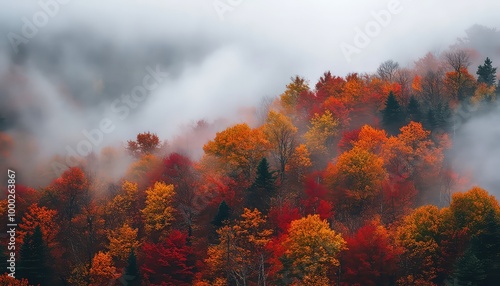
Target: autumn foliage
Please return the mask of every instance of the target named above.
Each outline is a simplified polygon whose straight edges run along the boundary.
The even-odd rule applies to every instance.
[[[450,157],[455,131],[450,124],[462,104],[473,104],[478,110],[496,100],[495,70],[488,61],[475,78],[465,63],[463,52],[442,59],[431,54],[417,61],[412,68],[403,68],[391,61],[383,63],[376,74],[352,73],[341,77],[326,71],[314,85],[301,76],[294,76],[281,94],[270,103],[260,120],[223,127],[205,142],[199,157],[168,147],[155,133],[145,132],[126,142],[121,149],[106,149],[99,155],[88,156],[42,187],[18,186],[16,215],[19,220],[16,243],[19,247],[20,271],[29,281],[0,276],[0,285],[26,285],[40,281],[49,285],[116,285],[125,281],[131,285],[487,285],[497,285],[500,276],[500,206],[492,191],[466,183],[473,179],[453,168]],[[7,159],[13,143],[8,134],[0,133],[0,153]],[[102,169],[114,166],[109,162],[119,159],[119,175],[110,176]],[[6,217],[9,201],[1,199],[0,212]],[[0,252],[3,269],[9,253]]]

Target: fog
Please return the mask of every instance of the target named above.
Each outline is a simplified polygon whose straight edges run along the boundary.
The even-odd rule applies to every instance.
[[[66,156],[68,146],[77,150],[78,143],[87,139],[82,132],[99,128],[102,120],[109,120],[113,126],[92,149],[97,152],[106,145],[120,146],[140,132],[150,131],[169,141],[181,136],[201,118],[212,124],[209,132],[192,143],[192,153],[199,156],[203,142],[217,131],[235,122],[248,121],[263,96],[274,97],[281,93],[291,77],[297,74],[309,79],[312,84],[327,70],[342,76],[350,72],[374,72],[381,62],[391,58],[406,67],[428,52],[445,51],[460,38],[465,37],[467,29],[476,24],[499,28],[497,12],[500,8],[498,1],[476,1],[471,5],[461,5],[454,1],[325,1],[199,1],[46,1],[2,1],[0,12],[0,101],[1,128],[15,139],[15,150],[11,163],[26,171],[36,162],[56,154]],[[151,69],[167,74],[143,99],[128,107],[128,114],[116,112],[117,102],[123,107],[121,100],[144,82]],[[373,31],[363,47],[355,46],[357,31],[364,31],[383,11],[390,11],[378,30]],[[37,17],[49,3],[52,13],[44,25],[36,26]],[[25,32],[26,20],[38,30],[28,36]],[[357,51],[348,55],[341,48],[343,44],[354,46]],[[13,34],[24,37],[25,41],[13,43]],[[492,50],[498,54],[489,57],[500,59],[498,50]]]

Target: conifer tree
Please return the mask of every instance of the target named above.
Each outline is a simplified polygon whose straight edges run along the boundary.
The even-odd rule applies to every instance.
[[[394,134],[398,133],[400,127],[402,127],[404,119],[404,114],[402,109],[400,105],[392,91],[391,90],[385,104],[386,106],[382,113],[383,117],[382,122],[385,128],[389,133]]]
[[[43,238],[42,232],[39,226],[37,226],[32,234],[31,232],[25,236],[20,249],[20,260],[18,270],[20,278],[26,278],[30,284],[37,285],[48,285],[50,274],[51,276],[51,270],[48,263],[50,261],[48,248]]]
[[[274,196],[276,189],[274,172],[270,172],[268,162],[266,158],[263,158],[260,162],[257,169],[257,174],[256,178],[254,182],[248,191],[247,198],[247,206],[251,209],[258,208],[263,214],[267,214],[269,207],[271,198]]]
[[[478,82],[480,83],[484,83],[490,86],[494,85],[496,80],[496,72],[497,68],[493,68],[492,63],[492,61],[487,57],[484,63],[484,65],[480,65],[476,73],[478,76]]]

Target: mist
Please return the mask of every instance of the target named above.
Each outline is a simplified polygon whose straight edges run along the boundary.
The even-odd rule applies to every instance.
[[[491,28],[500,26],[495,13],[484,13],[484,4],[492,11],[500,9],[500,3],[493,1],[476,1],[475,5],[467,7],[452,1],[397,1],[398,9],[376,35],[370,37],[368,44],[347,58],[341,48],[342,42],[353,46],[357,28],[362,29],[394,1],[371,1],[333,2],[324,0],[312,3],[303,1],[241,1],[230,5],[223,1],[112,1],[65,1],[63,5],[53,1],[39,1],[58,4],[58,11],[24,43],[12,44],[12,33],[23,37],[23,26],[44,8],[37,2],[4,2],[0,11],[0,99],[1,128],[17,142],[10,162],[28,177],[34,175],[33,166],[40,160],[45,160],[54,155],[66,156],[68,146],[76,150],[80,141],[88,139],[83,134],[99,128],[103,120],[109,120],[113,126],[91,150],[97,152],[107,145],[121,147],[139,132],[152,131],[164,140],[190,142],[183,150],[196,158],[200,156],[203,143],[217,132],[236,122],[248,122],[264,97],[275,97],[282,93],[291,76],[299,74],[314,83],[324,71],[331,70],[333,74],[343,76],[350,72],[373,73],[381,62],[391,58],[403,66],[411,66],[414,61],[429,51],[441,52],[467,35],[465,31],[477,23]],[[144,82],[151,69],[160,71],[166,75],[135,107],[128,106],[128,114],[117,112],[117,100],[121,100]],[[211,127],[201,136],[186,137],[187,131],[200,120],[205,120]],[[480,136],[495,136],[491,130],[474,128],[475,120],[465,127],[464,138],[468,138],[467,132],[483,132]],[[500,50],[492,48],[493,55],[478,54],[477,61],[489,55],[496,65],[500,60]],[[483,146],[467,141],[479,159],[489,153],[481,153]],[[477,124],[488,126],[497,117],[477,118]],[[488,178],[479,177],[479,181],[498,187],[484,171],[480,173]],[[479,144],[491,141],[487,138]]]

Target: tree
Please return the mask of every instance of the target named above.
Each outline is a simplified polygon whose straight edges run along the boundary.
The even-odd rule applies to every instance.
[[[144,258],[141,264],[141,272],[144,273],[144,278],[149,281],[150,285],[175,285],[184,286],[191,285],[191,281],[193,277],[193,267],[188,264],[188,257],[192,255],[193,249],[187,245],[187,234],[183,233],[178,230],[172,230],[166,238],[162,239],[159,243],[153,243],[147,242],[143,244],[142,249],[144,254]]]
[[[89,202],[89,198],[88,194],[89,182],[81,168],[73,167],[63,173],[60,178],[55,179],[47,188],[45,194],[45,199],[49,200],[50,204],[54,205],[54,207],[62,217],[65,220],[71,224],[71,220],[80,212],[83,205]]]
[[[33,234],[36,227],[39,227],[43,235],[43,239],[46,243],[49,249],[53,247],[57,244],[56,239],[59,229],[59,225],[55,222],[57,211],[49,209],[45,207],[40,207],[35,203],[30,206],[29,207],[22,220],[22,223],[19,224],[19,229],[17,233],[17,238],[20,242],[24,241],[24,237],[29,234]]]
[[[478,76],[478,80],[477,78],[478,83],[484,83],[488,86],[492,86],[495,85],[496,81],[496,72],[497,68],[493,68],[492,65],[492,61],[487,57],[484,63],[484,65],[479,65],[476,73]]]
[[[288,283],[292,282],[299,283],[309,281],[328,281],[327,271],[335,266],[339,266],[338,254],[345,248],[346,243],[341,235],[330,229],[326,220],[321,220],[319,215],[308,215],[308,216],[292,222],[288,231],[286,239],[282,242],[285,252],[281,259],[284,265],[283,274],[283,283]]]
[[[292,178],[296,178],[298,183],[302,181],[306,174],[308,169],[313,165],[310,158],[310,153],[307,148],[305,144],[299,144],[295,149],[286,167],[286,168],[290,173]]]
[[[404,114],[402,109],[393,92],[391,91],[385,103],[385,109],[382,110],[382,122],[387,131],[391,134],[396,134],[399,129],[403,124]]]
[[[376,219],[367,223],[351,236],[346,238],[347,246],[347,250],[342,254],[343,260],[343,264],[344,280],[351,285],[389,285],[393,284],[394,274],[397,270],[398,254],[398,249],[391,243],[391,236],[388,230]]]
[[[445,87],[452,99],[455,99],[460,101],[468,97],[472,96],[475,86],[476,81],[474,77],[469,73],[466,67],[462,67],[459,71],[454,70],[446,73],[444,81]]]
[[[395,76],[396,71],[400,68],[398,63],[393,61],[394,60],[388,60],[384,62],[378,67],[377,72],[378,75],[382,80],[392,82]]]
[[[396,244],[404,249],[401,257],[402,261],[402,275],[399,279],[399,285],[430,285],[437,278],[438,272],[439,247],[441,232],[440,227],[442,218],[439,209],[435,206],[426,205],[416,209],[410,214],[402,219],[403,221],[396,231]]]
[[[218,228],[220,228],[224,223],[226,221],[230,218],[231,213],[231,209],[230,208],[224,200],[219,204],[219,205],[217,213],[211,223],[217,227]]]
[[[203,149],[207,155],[215,156],[221,164],[222,169],[236,178],[240,173],[247,179],[251,179],[259,162],[266,154],[269,147],[269,143],[266,138],[264,132],[260,129],[252,129],[245,123],[230,127],[223,131],[217,133],[215,138],[204,145]]]
[[[137,239],[138,229],[134,229],[129,226],[126,222],[123,226],[113,231],[109,231],[107,236],[109,241],[109,254],[123,262],[126,261],[132,249],[137,249],[140,244]]]
[[[330,188],[335,191],[332,194],[342,212],[338,214],[346,216],[353,213],[358,214],[380,193],[383,181],[386,176],[386,172],[382,158],[370,152],[359,147],[356,147],[351,150],[343,153],[339,156],[335,164],[330,164],[326,171],[326,179]]]
[[[20,259],[18,269],[18,277],[27,279],[31,283],[36,284],[46,285],[49,283],[52,273],[50,265],[50,255],[46,243],[43,238],[43,234],[41,230],[40,226],[36,226],[33,233],[29,233],[24,236],[24,239],[20,249]]]
[[[219,238],[219,244],[209,247],[208,252],[208,257],[205,261],[212,272],[217,274],[220,279],[223,274],[226,278],[226,283],[230,285],[232,280],[239,285],[246,285],[252,282],[264,286],[267,275],[265,264],[266,258],[266,252],[265,245],[269,242],[272,231],[266,228],[265,229],[266,219],[257,209],[252,210],[245,208],[240,219],[232,225],[227,225],[217,230]]]
[[[470,250],[467,250],[464,255],[457,260],[456,264],[456,268],[454,274],[454,278],[458,279],[458,285],[482,285],[487,276],[484,267],[484,263],[476,257],[474,253]]]
[[[156,134],[148,132],[144,132],[146,133],[141,133],[137,134],[136,141],[131,140],[127,141],[127,150],[134,156],[139,158],[140,157],[147,154],[153,154],[159,150],[160,141],[158,136]]]
[[[267,140],[271,143],[272,149],[271,153],[276,161],[279,172],[280,181],[283,181],[285,173],[285,166],[295,150],[295,134],[297,133],[297,129],[287,117],[283,114],[270,111],[264,127],[264,133],[266,134]]]
[[[322,114],[315,114],[313,118],[311,119],[310,124],[308,131],[303,135],[306,140],[306,145],[309,151],[318,155],[323,156],[329,154],[333,146],[334,139],[338,132],[338,120],[334,119],[332,114],[328,109]]]
[[[301,93],[308,91],[309,87],[307,82],[304,78],[297,76],[291,78],[292,82],[287,85],[284,93],[280,96],[281,102],[287,111],[289,113],[295,109],[296,105]]]
[[[110,285],[111,281],[117,278],[116,272],[116,268],[113,264],[112,256],[108,253],[98,252],[92,260],[92,265],[89,272],[90,274],[91,286]]]
[[[411,96],[407,107],[407,117],[409,121],[420,122],[422,122],[422,111],[420,105],[420,104],[417,99],[413,96]]]
[[[167,185],[162,182],[156,182],[153,187],[146,190],[146,205],[142,212],[144,219],[144,226],[147,234],[157,233],[162,234],[170,224],[173,219],[173,215],[174,209],[172,205],[173,198],[175,194],[173,185]]]
[[[1,275],[0,276],[0,285],[5,286],[30,286],[33,285],[29,283],[27,279],[16,279],[9,276],[8,275],[6,272],[5,274]]]
[[[140,275],[139,271],[139,267],[137,263],[136,251],[133,247],[130,252],[129,256],[127,260],[127,265],[125,269],[125,275],[132,276],[134,280],[135,279]]]
[[[275,181],[276,179],[273,173],[269,169],[269,165],[266,159],[267,158],[263,158],[259,164],[257,168],[257,175],[255,180],[251,187],[249,188],[247,196],[247,206],[251,208],[251,209],[256,208],[265,214],[266,214],[269,209],[271,201],[271,198],[275,195],[276,189]]]

